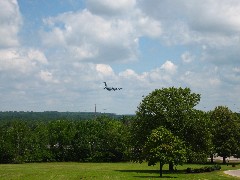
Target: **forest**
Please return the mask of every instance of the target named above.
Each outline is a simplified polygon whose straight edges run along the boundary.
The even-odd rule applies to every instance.
[[[139,162],[148,161],[151,166],[160,161],[161,164],[167,163],[180,164],[184,162],[197,163],[202,163],[206,162],[208,157],[212,157],[216,154],[223,157],[223,162],[226,163],[225,158],[232,156],[240,157],[240,117],[239,113],[232,112],[227,106],[217,106],[214,110],[207,112],[202,111],[194,108],[200,100],[200,95],[191,92],[189,88],[182,89],[173,87],[160,89],[154,91],[144,98],[138,107],[135,115],[123,116],[114,114],[69,112],[18,112],[14,111],[8,112],[0,112],[0,163],[17,163],[40,162],[65,162],[69,161],[80,162],[111,162],[130,161]],[[157,156],[161,153],[161,157]]]
[[[129,132],[127,124],[125,125],[127,117],[119,120],[105,115],[93,118],[89,120],[82,119],[76,120],[71,120],[59,117],[57,121],[53,115],[51,120],[46,120],[45,117],[46,116],[39,118],[43,120],[35,120],[31,119],[25,120],[21,119],[0,121],[0,163],[11,163],[34,162],[74,161],[89,162],[108,162],[123,161],[127,159],[126,155],[127,149],[127,145],[126,147]]]

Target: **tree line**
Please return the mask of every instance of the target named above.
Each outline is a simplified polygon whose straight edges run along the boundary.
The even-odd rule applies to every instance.
[[[65,120],[56,120],[45,122],[31,122],[20,120],[12,121],[2,124],[0,128],[0,163],[11,163],[34,162],[43,162],[66,161],[93,162],[110,162],[123,161],[127,160],[127,143],[129,134],[128,127],[121,121],[104,116],[103,116],[93,120],[83,120],[79,121]]]
[[[103,116],[107,116],[116,119],[120,119],[124,116],[123,115],[119,115],[112,113],[91,112],[68,112],[48,111],[40,112],[26,111],[28,112],[22,111],[3,111],[5,112],[0,111],[0,124],[6,122],[17,120],[32,121],[44,121],[63,120],[89,120],[94,119],[97,117]],[[127,116],[132,116],[130,115],[129,115]]]
[[[195,163],[205,163],[208,157],[212,157],[217,154],[223,157],[223,162],[226,162],[226,158],[233,155],[239,157],[240,155],[240,121],[239,114],[232,112],[227,106],[219,106],[209,112],[198,110],[194,107],[199,103],[201,97],[200,94],[192,93],[189,88],[179,88],[172,87],[168,88],[156,89],[143,99],[137,108],[136,115],[117,119],[113,117],[105,116],[99,116],[89,120],[65,119],[58,119],[41,121],[21,120],[20,119],[8,121],[0,124],[0,163],[42,162],[63,161],[94,162],[108,162],[129,161],[140,162],[147,161],[150,165],[154,165],[160,161],[160,169],[165,164],[169,164],[169,169],[176,165],[186,162]]]

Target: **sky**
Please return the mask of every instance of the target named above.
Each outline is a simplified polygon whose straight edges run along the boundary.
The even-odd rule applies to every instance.
[[[93,112],[96,104],[97,111],[101,112],[121,114],[134,114],[143,98],[156,89],[172,87],[190,88],[193,93],[201,94],[201,100],[196,108],[204,111],[212,110],[218,106],[226,106],[235,112],[240,112],[240,0],[160,0],[54,0],[0,0],[0,111],[50,111]],[[107,82],[107,86],[124,88],[118,91],[106,91],[103,82]]]

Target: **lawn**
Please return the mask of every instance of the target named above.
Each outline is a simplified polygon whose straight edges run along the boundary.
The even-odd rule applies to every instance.
[[[86,163],[66,162],[64,163],[43,163],[9,164],[0,164],[0,179],[13,180],[17,179],[20,180],[33,180],[60,179],[64,180],[71,179],[98,179],[102,180],[111,179],[152,179],[159,178],[158,166],[149,166],[145,163],[141,164],[135,163]],[[188,164],[183,166],[177,166],[178,171],[170,174],[167,170],[168,166],[164,165],[163,179],[167,179],[171,178],[178,179],[192,179],[190,180],[199,179],[212,179],[216,180],[218,179],[222,180],[227,179],[239,179],[227,175],[222,172],[225,170],[234,169],[238,169],[240,165],[235,167],[225,165],[221,165],[222,169],[221,171],[216,171],[208,173],[190,174],[186,174],[185,171],[187,167],[198,168],[205,166],[203,165]]]

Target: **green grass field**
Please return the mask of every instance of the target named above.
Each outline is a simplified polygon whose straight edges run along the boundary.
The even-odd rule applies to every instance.
[[[111,179],[152,179],[159,178],[158,166],[149,166],[145,163],[141,164],[135,163],[84,163],[66,162],[64,163],[43,163],[9,164],[0,164],[0,179],[13,180],[17,179],[20,180],[35,180],[60,179],[64,180],[71,179],[98,179],[102,180]],[[177,166],[177,172],[171,173],[167,172],[168,165],[164,165],[163,179],[170,179],[168,178],[179,179],[203,180],[210,179],[214,180],[231,179],[240,179],[224,174],[224,170],[234,169],[238,169],[240,166],[239,164],[235,167],[225,165],[221,165],[222,169],[221,171],[216,171],[208,173],[190,174],[186,174],[185,171],[187,167],[197,168],[205,166],[203,165],[199,165],[187,164],[183,166]]]

